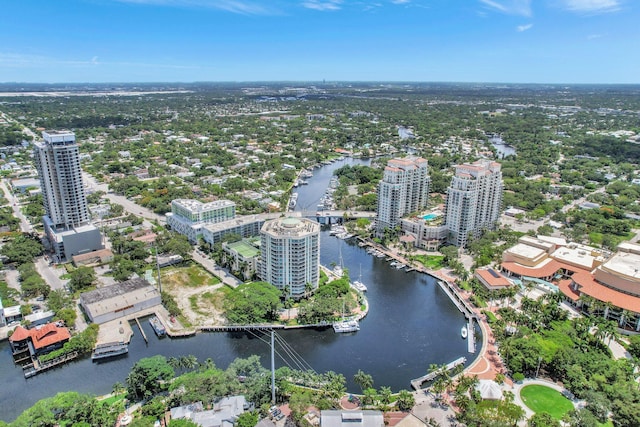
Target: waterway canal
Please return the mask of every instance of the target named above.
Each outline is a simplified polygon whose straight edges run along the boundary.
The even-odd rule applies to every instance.
[[[360,332],[336,335],[332,330],[290,330],[277,333],[318,372],[333,370],[346,376],[349,391],[360,391],[353,381],[353,375],[360,369],[373,376],[376,388],[386,384],[394,390],[411,389],[410,380],[425,374],[431,363],[445,364],[461,356],[473,359],[467,352],[466,341],[461,338],[460,329],[465,323],[465,319],[430,276],[412,272],[408,273],[391,268],[388,262],[371,256],[354,242],[340,240],[323,230],[321,238],[321,262],[327,266],[334,262],[338,263],[341,252],[345,267],[349,269],[354,280],[362,269],[362,280],[368,287],[367,295],[370,305],[370,313],[361,323]],[[21,369],[13,365],[8,342],[0,342],[0,419],[10,421],[38,400],[61,391],[75,391],[92,393],[98,395],[110,392],[114,382],[124,382],[130,369],[138,359],[159,354],[169,357],[194,354],[201,362],[210,357],[218,367],[225,368],[234,358],[260,354],[264,365],[269,366],[269,347],[259,339],[244,334],[204,333],[188,339],[157,339],[147,321],[141,323],[151,341],[146,345],[139,332],[133,337],[127,357],[99,364],[92,363],[90,359],[80,360],[25,380]],[[316,170],[308,185],[298,188],[300,209],[308,210],[322,195],[333,170],[348,162],[362,163],[366,161],[346,159]],[[281,366],[286,362],[277,356],[276,365]]]

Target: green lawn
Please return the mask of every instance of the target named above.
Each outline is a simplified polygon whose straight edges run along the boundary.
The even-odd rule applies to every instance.
[[[111,406],[120,401],[124,401],[126,394],[127,393],[122,393],[118,395],[116,395],[110,396],[110,397],[104,400],[107,404]]]
[[[416,260],[422,264],[426,267],[433,270],[438,270],[444,266],[443,259],[444,261],[444,256],[436,255],[432,256],[418,255],[413,255],[412,258]]]
[[[556,419],[562,419],[563,415],[574,408],[573,404],[559,392],[549,387],[540,385],[529,385],[522,388],[520,392],[521,397],[526,406],[536,413],[542,412],[546,412]]]

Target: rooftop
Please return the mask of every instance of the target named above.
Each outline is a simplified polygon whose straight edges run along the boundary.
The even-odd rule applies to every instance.
[[[287,218],[268,221],[262,226],[261,233],[266,233],[278,237],[302,237],[307,235],[320,233],[320,225],[318,222],[305,218],[297,218],[287,217]]]
[[[482,278],[489,286],[494,287],[507,287],[513,284],[505,277],[498,272],[490,268],[488,269],[476,269],[475,274]]]
[[[222,208],[235,206],[235,203],[229,200],[223,199],[205,203],[192,199],[177,199],[172,201],[172,203],[183,207],[194,213],[199,212],[203,212]]]
[[[618,252],[601,265],[602,269],[621,276],[625,276],[631,279],[640,280],[640,254],[625,252]]]
[[[244,240],[240,241],[226,244],[226,247],[234,251],[239,253],[243,258],[251,258],[259,255],[260,251],[256,247]]]
[[[546,236],[542,235],[538,235],[537,238],[539,240],[552,243],[556,245],[557,246],[565,246],[568,244],[567,243],[566,239],[557,237]]]
[[[516,256],[529,259],[534,259],[544,255],[546,251],[540,248],[534,247],[524,243],[519,243],[506,250]]]
[[[135,278],[126,281],[87,292],[81,294],[81,301],[85,304],[91,304],[127,294],[127,293],[153,286],[149,282],[141,278]]]
[[[590,270],[594,268],[596,258],[588,252],[582,248],[560,247],[550,255],[558,261],[578,266],[586,270]]]

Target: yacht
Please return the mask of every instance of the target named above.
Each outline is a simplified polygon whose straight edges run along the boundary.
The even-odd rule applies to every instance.
[[[335,333],[341,333],[354,332],[359,331],[360,327],[359,326],[359,322],[354,319],[352,320],[344,320],[337,322],[333,324],[333,328]]]
[[[128,345],[122,342],[111,342],[109,343],[98,344],[93,351],[91,357],[92,361],[103,360],[103,359],[112,358],[119,356],[124,355],[128,353]]]
[[[466,325],[461,328],[461,335],[463,339],[466,339],[468,334],[467,328]]]

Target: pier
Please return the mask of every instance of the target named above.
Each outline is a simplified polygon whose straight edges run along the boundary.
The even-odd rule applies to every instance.
[[[146,343],[148,343],[148,340],[144,331],[143,328],[142,328],[138,318],[136,316],[135,321],[138,327],[145,342]]]
[[[456,306],[464,315],[467,320],[467,332],[468,353],[475,353],[475,345],[474,320],[477,320],[477,316],[467,302],[459,296],[459,295],[452,285],[447,282],[441,280],[437,280],[438,284]]]
[[[411,380],[412,387],[416,390],[420,390],[421,386],[424,382],[430,381],[434,379],[443,372],[439,369],[429,373],[425,375],[415,379]],[[453,369],[457,366],[466,363],[466,357],[461,357],[451,362],[445,366],[444,370],[449,371]]]
[[[72,352],[42,363],[38,359],[34,360],[33,366],[24,370],[24,378],[31,378],[39,373],[60,365],[72,360],[78,357],[79,353],[76,351]]]

